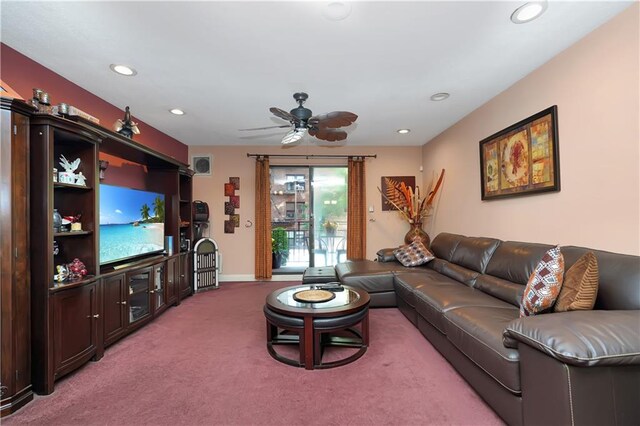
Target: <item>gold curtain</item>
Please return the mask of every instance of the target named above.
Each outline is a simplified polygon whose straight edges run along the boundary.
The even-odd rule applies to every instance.
[[[272,277],[272,255],[271,232],[271,216],[270,193],[269,157],[256,157],[255,200],[255,279],[268,279]]]
[[[365,259],[366,255],[366,197],[365,174],[365,165],[363,157],[349,157],[348,162],[348,201],[347,224],[347,260],[358,260]]]

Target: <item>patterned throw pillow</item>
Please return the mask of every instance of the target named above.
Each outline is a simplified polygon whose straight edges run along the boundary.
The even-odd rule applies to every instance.
[[[401,246],[393,251],[393,253],[398,261],[405,266],[418,266],[426,263],[434,259],[435,257],[420,240],[415,240],[410,244]]]
[[[535,315],[551,308],[554,304],[560,292],[563,280],[564,270],[564,259],[559,246],[547,251],[542,258],[531,275],[525,288],[520,308],[520,317],[530,316]]]
[[[576,262],[572,267],[568,269],[564,277],[564,282],[556,303],[554,307],[554,312],[559,312],[577,310],[591,310],[595,304],[598,288],[599,274],[597,260],[593,252],[588,252],[579,259]]]

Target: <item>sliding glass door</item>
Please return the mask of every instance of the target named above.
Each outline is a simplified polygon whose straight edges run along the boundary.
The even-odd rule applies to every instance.
[[[271,166],[271,177],[272,233],[277,246],[281,248],[283,252],[274,256],[274,273],[301,273],[306,267],[332,265],[346,258],[347,167],[293,166]],[[283,234],[286,242],[282,245]]]
[[[314,266],[323,266],[334,265],[339,262],[346,260],[347,192],[347,167],[314,167],[312,175],[313,227],[313,255]]]

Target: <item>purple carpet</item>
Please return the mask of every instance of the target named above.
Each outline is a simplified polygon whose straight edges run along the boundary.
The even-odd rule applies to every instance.
[[[71,425],[176,425],[232,424],[241,425],[267,424],[288,425],[367,425],[452,424],[467,425],[502,424],[499,418],[397,309],[374,309],[370,311],[370,347],[363,357],[353,363],[333,369],[309,371],[279,363],[268,355],[265,343],[266,327],[262,309],[266,295],[275,289],[294,284],[282,283],[223,283],[220,289],[190,297],[145,327],[107,349],[103,360],[87,365],[76,373],[58,382],[54,394],[37,398],[17,413],[3,420],[3,424]]]

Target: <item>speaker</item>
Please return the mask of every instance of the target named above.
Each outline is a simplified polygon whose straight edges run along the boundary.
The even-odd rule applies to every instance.
[[[207,203],[199,200],[193,200],[193,222],[207,222],[209,219],[209,209]]]
[[[169,256],[173,255],[173,236],[165,236],[165,250],[168,256],[169,254]]]
[[[192,156],[192,160],[191,164],[196,176],[199,175],[211,176],[211,164],[212,160],[211,155],[198,155],[196,156]]]

